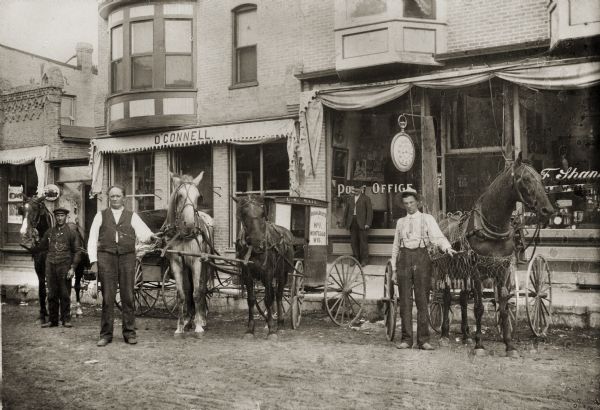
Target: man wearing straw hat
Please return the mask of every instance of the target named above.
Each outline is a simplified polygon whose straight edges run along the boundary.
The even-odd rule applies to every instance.
[[[413,342],[412,317],[412,295],[414,286],[414,296],[417,308],[417,346],[423,350],[434,350],[429,341],[429,327],[427,318],[428,298],[431,285],[431,276],[432,266],[427,247],[430,243],[452,256],[456,253],[440,229],[433,216],[418,211],[419,199],[417,192],[411,187],[401,193],[403,204],[407,212],[406,216],[398,220],[396,227],[391,257],[393,276],[398,286],[400,309],[402,328],[401,341],[396,347],[400,349],[412,348]]]

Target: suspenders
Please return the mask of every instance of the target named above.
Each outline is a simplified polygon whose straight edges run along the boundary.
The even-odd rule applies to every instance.
[[[421,216],[421,234],[418,246],[418,248],[427,248],[427,243],[425,239],[425,233],[429,234],[427,233],[429,232],[425,230],[424,217],[422,213]],[[405,248],[404,243],[404,234],[405,224],[402,224],[402,229],[400,233],[401,235],[400,248]]]

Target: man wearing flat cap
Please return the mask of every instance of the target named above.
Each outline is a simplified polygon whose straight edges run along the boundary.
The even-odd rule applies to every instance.
[[[351,237],[351,244],[353,255],[359,262],[362,266],[366,266],[369,262],[368,243],[368,231],[372,223],[373,216],[372,205],[370,198],[364,194],[364,186],[359,183],[355,183],[353,189],[353,194],[349,197],[345,208],[344,221],[346,228],[350,231]]]
[[[400,349],[411,348],[413,344],[412,317],[412,295],[414,286],[414,297],[417,308],[417,344],[420,349],[427,350],[434,350],[429,343],[429,326],[427,318],[428,298],[431,285],[432,266],[427,247],[430,243],[452,256],[455,252],[446,238],[432,215],[422,213],[418,210],[419,200],[417,192],[410,188],[401,193],[403,205],[407,211],[407,215],[397,221],[391,257],[393,276],[398,286],[400,310],[402,325],[401,341],[396,347]]]
[[[72,327],[70,319],[70,295],[68,283],[74,275],[75,269],[81,260],[81,254],[82,244],[78,233],[67,225],[66,221],[69,210],[59,207],[54,210],[56,225],[47,230],[35,251],[47,251],[45,271],[48,289],[49,321],[42,324],[42,327],[57,327],[60,319],[64,327]]]

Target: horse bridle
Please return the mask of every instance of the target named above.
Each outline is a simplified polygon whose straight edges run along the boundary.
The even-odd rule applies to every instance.
[[[253,205],[259,206],[263,208],[265,204],[251,197],[247,197],[243,199],[240,205],[240,210],[252,204]],[[257,254],[263,254],[267,249],[267,241],[265,236],[260,242],[259,246],[253,248],[253,252]],[[244,227],[246,232],[249,231],[246,226],[244,219],[242,219],[242,224]],[[262,217],[246,217],[252,219],[262,219]],[[247,236],[243,238],[246,243],[248,243]]]
[[[179,191],[185,186],[185,193],[184,204],[180,209],[177,203],[177,208],[175,211],[175,225],[178,229],[182,230],[186,230],[184,222],[181,217],[181,215],[187,206],[192,207],[193,211],[194,219],[194,227],[192,228],[198,229],[200,228],[198,210],[196,206],[193,202],[189,194],[190,190],[190,186],[196,186],[191,182],[183,182],[175,189],[176,197],[178,197]],[[186,232],[183,237],[194,237],[196,233],[194,232]]]
[[[536,203],[531,204],[526,201],[524,197],[519,188],[519,182],[522,180],[525,173],[527,171],[533,175],[535,171],[529,164],[521,163],[523,169],[518,178],[514,169],[511,170],[511,174],[513,185],[519,201],[527,207],[527,208],[535,210]]]

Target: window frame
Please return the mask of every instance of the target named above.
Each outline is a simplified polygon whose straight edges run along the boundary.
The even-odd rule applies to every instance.
[[[145,15],[143,19],[129,20],[128,24],[129,32],[129,55],[128,55],[130,62],[129,66],[130,86],[130,90],[141,90],[154,88],[155,60],[156,60],[155,51],[156,40],[154,30],[155,18],[149,19],[148,20]],[[133,52],[133,39],[134,41],[133,28],[135,24],[143,24],[145,23],[151,23],[152,31],[152,48],[150,52],[146,52],[135,54]],[[134,60],[137,58],[142,58],[145,57],[152,57],[152,65],[151,63],[152,71],[151,76],[152,80],[150,85],[139,86],[135,87],[134,84]]]
[[[237,7],[232,10],[232,83],[230,89],[258,86],[258,50],[257,43],[240,47],[237,46],[238,28],[238,18],[242,13],[255,12],[258,19],[257,6],[254,4],[245,4]],[[238,53],[240,50],[254,48],[256,67],[255,66],[256,76],[254,80],[246,81],[238,81],[240,72],[239,67],[239,60]]]
[[[138,194],[135,193],[137,189],[136,184],[136,156],[151,154],[151,164],[154,174],[154,191],[156,191],[156,160],[155,151],[148,152],[124,153],[111,155],[110,166],[110,177],[111,185],[119,184],[123,182],[117,180],[117,169],[115,164],[117,156],[131,156],[131,188],[127,190],[125,199],[132,199],[130,203],[132,212],[138,212],[138,203],[135,199],[149,197],[156,198],[156,193]],[[152,210],[156,210],[156,201],[154,201]],[[127,203],[125,203],[125,207],[127,207]]]
[[[67,94],[63,94],[61,97],[60,120],[60,125],[75,125],[76,119],[76,97],[75,95]],[[63,104],[65,100],[69,100],[71,107],[71,116],[69,117],[64,117],[62,114]],[[65,119],[67,118],[69,119],[69,123],[63,123],[63,119]]]
[[[195,83],[194,78],[194,27],[192,18],[174,17],[163,17],[162,20],[164,37],[163,35],[163,40],[165,44],[164,53],[164,63],[163,67],[164,71],[164,84],[165,88],[174,89],[186,89],[193,88]],[[190,49],[189,53],[177,52],[168,52],[166,48],[166,44],[167,32],[166,27],[167,21],[187,21],[190,25],[190,32],[191,36],[190,41]],[[189,56],[191,65],[190,70],[191,74],[190,85],[182,86],[167,83],[167,59],[171,56]]]
[[[124,32],[124,23],[121,19],[118,24],[110,28],[110,51],[109,49],[110,57],[110,89],[112,94],[113,94],[125,91],[126,87],[125,86],[124,60],[125,52],[124,43],[125,39]],[[121,57],[113,60],[113,42],[114,30],[121,28]],[[115,88],[116,83],[115,78],[115,72],[120,71],[121,78],[122,88],[118,89]],[[120,69],[116,70],[115,71],[115,64],[121,64],[117,67]]]

